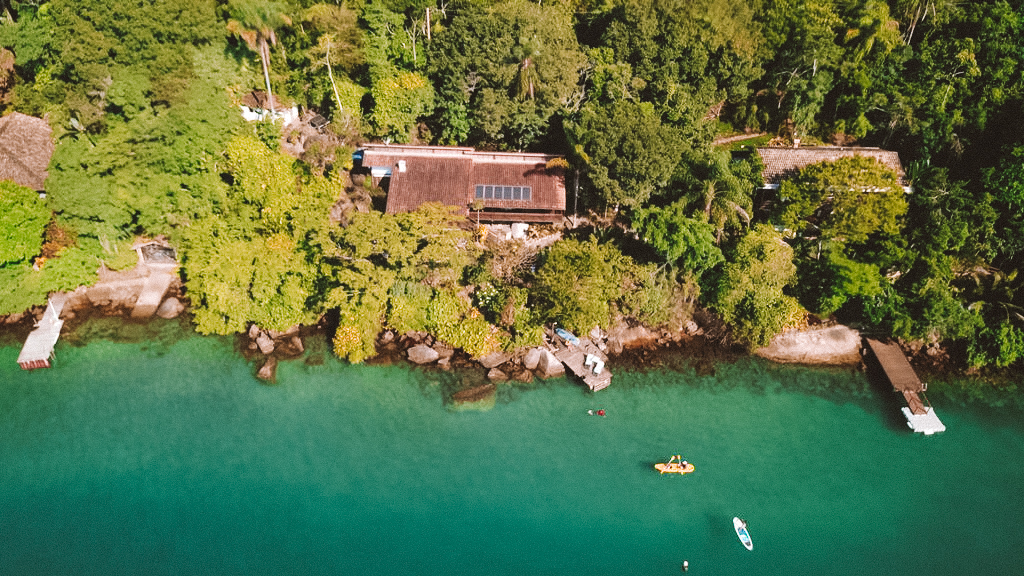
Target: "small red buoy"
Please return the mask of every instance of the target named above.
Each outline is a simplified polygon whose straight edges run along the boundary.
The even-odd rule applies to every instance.
[[[605,416],[606,414],[604,409],[600,409],[597,411],[597,415],[601,416]]]

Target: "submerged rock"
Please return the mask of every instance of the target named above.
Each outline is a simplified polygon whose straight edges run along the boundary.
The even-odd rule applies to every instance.
[[[524,383],[532,383],[534,379],[534,373],[527,369],[522,369],[513,374],[513,379],[519,382]]]
[[[407,353],[408,359],[415,364],[427,364],[432,363],[438,360],[440,356],[437,351],[428,346],[420,344],[409,349]]]
[[[451,400],[451,407],[456,410],[465,410],[469,409],[480,410],[489,410],[495,406],[496,398],[496,392],[497,386],[493,383],[489,383],[463,390],[452,395]]]
[[[262,380],[273,383],[276,383],[276,369],[278,362],[276,358],[272,356],[268,357],[263,365],[257,372],[257,377]]]

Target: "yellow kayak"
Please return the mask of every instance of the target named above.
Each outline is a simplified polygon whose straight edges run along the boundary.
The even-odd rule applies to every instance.
[[[656,463],[653,467],[662,474],[670,473],[683,475],[694,472],[695,468],[693,464],[681,459],[681,456],[673,456],[667,463]]]

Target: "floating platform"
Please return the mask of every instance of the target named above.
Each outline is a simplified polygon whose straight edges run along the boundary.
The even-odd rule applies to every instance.
[[[904,407],[902,410],[907,419],[908,426],[915,432],[931,435],[938,432],[943,432],[947,429],[937,416],[932,408],[928,407],[923,414],[915,414],[909,407]]]

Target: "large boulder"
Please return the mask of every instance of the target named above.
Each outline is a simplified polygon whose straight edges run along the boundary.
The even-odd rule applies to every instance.
[[[552,378],[564,376],[565,372],[564,366],[549,350],[544,350],[541,355],[536,370],[539,377],[544,378]]]
[[[431,347],[439,354],[439,359],[450,359],[454,353],[454,349],[450,346],[440,341],[436,341]]]
[[[489,381],[497,383],[504,382],[508,380],[508,374],[497,368],[493,368],[488,371],[487,377]]]
[[[422,344],[410,348],[407,352],[408,358],[413,363],[422,365],[436,362],[440,356],[438,352],[430,347]]]
[[[540,348],[533,348],[527,352],[523,359],[523,363],[524,367],[530,370],[536,369],[537,367],[544,349]]]
[[[156,312],[157,316],[164,319],[174,319],[184,311],[185,307],[176,297],[169,297],[161,303]]]
[[[659,335],[645,326],[641,325],[632,326],[625,322],[620,321],[610,328],[607,335],[607,344],[608,350],[611,354],[616,355],[621,353],[623,349],[628,349],[656,345],[659,339]]]
[[[261,353],[267,355],[272,354],[275,348],[274,340],[265,332],[261,331],[255,340],[256,343]]]
[[[485,368],[490,369],[494,368],[506,362],[510,358],[509,355],[502,352],[495,352],[479,359],[480,364]]]
[[[787,331],[775,337],[767,347],[758,349],[755,353],[760,356],[776,362],[821,365],[857,365],[861,360],[860,349],[862,344],[859,332],[845,326],[839,325],[821,329]]]

